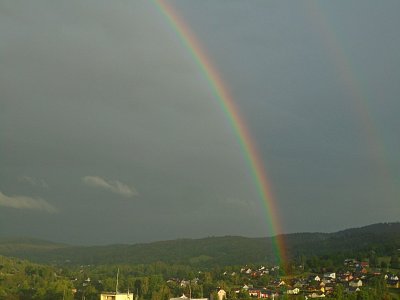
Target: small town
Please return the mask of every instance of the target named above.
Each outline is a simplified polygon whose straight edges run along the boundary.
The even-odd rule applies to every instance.
[[[269,267],[265,266],[254,267],[244,266],[236,271],[224,271],[218,275],[217,286],[211,290],[210,295],[205,294],[203,289],[204,275],[199,271],[199,277],[190,280],[177,278],[170,278],[165,282],[171,291],[181,291],[183,295],[170,298],[168,300],[201,300],[248,299],[313,299],[318,298],[341,299],[372,299],[370,295],[377,293],[380,297],[386,291],[390,290],[400,294],[399,272],[395,273],[385,272],[378,268],[372,268],[367,261],[358,261],[354,259],[346,259],[340,272],[310,273],[306,276],[280,276],[280,266]],[[101,293],[100,300],[119,300],[138,299],[139,295],[128,291],[127,293],[118,292],[106,293]],[[299,264],[298,269],[304,268]],[[196,290],[196,297],[192,296]]]
[[[142,245],[136,252],[134,246],[86,247],[79,248],[65,246],[51,250],[47,248],[49,244],[29,241],[23,240],[13,244],[9,242],[0,243],[0,250],[4,252],[19,253],[23,256],[30,252],[30,259],[0,255],[0,299],[9,300],[175,300],[229,300],[280,299],[284,300],[317,299],[321,298],[343,300],[400,300],[400,266],[398,246],[393,238],[383,239],[393,227],[397,233],[397,224],[374,224],[363,231],[384,229],[375,242],[372,236],[368,239],[368,250],[358,250],[354,247],[351,257],[330,246],[331,252],[323,255],[297,255],[282,263],[257,262],[248,258],[257,250],[248,251],[248,240],[243,244],[236,243],[235,249],[240,256],[229,256],[229,260],[223,259],[227,252],[220,257],[223,242],[229,241],[230,245],[239,239],[230,237],[188,241],[184,244],[193,243],[183,252],[181,240],[167,242],[163,242],[163,248],[157,243]],[[358,235],[358,230],[349,229],[346,233],[349,239],[354,240]],[[155,244],[159,252],[150,254]],[[195,246],[202,255],[196,256],[194,252]],[[43,246],[42,253],[37,250],[39,245]],[[339,242],[344,245],[347,241],[343,239]],[[227,250],[234,250],[231,246],[227,246]],[[80,257],[85,252],[88,256]],[[95,261],[96,256],[101,263]],[[37,251],[35,257],[33,249]]]

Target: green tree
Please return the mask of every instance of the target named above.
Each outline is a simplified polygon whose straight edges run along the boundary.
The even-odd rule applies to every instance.
[[[246,300],[251,299],[251,298],[247,290],[241,289],[238,295],[238,299],[242,300]]]
[[[391,257],[390,262],[390,267],[396,269],[398,269],[400,267],[399,258],[397,254],[393,254]]]
[[[99,297],[98,292],[93,286],[89,285],[90,286],[85,287],[84,294],[86,300],[98,300]],[[57,298],[52,298],[55,299]],[[58,298],[61,299],[63,298]]]
[[[378,265],[378,258],[375,252],[371,252],[371,254],[369,256],[369,265],[372,267],[377,267]]]
[[[141,287],[142,297],[144,297],[145,298],[149,292],[149,278],[147,277],[143,277],[141,281]]]
[[[336,285],[335,289],[334,294],[335,299],[339,300],[343,300],[345,299],[344,296],[344,289],[342,285],[341,284],[337,284],[339,285]]]

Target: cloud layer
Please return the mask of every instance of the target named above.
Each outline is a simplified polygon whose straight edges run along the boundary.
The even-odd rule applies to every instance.
[[[44,211],[50,213],[55,213],[59,211],[53,206],[46,201],[40,198],[34,198],[26,196],[10,196],[4,195],[1,191],[0,194],[0,206],[10,207],[11,208],[20,209],[37,210]]]
[[[82,180],[86,185],[107,190],[113,193],[121,195],[125,197],[133,197],[137,195],[138,194],[134,187],[131,187],[125,184],[115,180],[111,181],[102,178],[97,176],[86,176],[82,178]]]
[[[0,1],[0,100],[0,191],[4,192],[0,209],[0,236],[30,236],[76,244],[140,242],[178,238],[218,235],[264,236],[270,232],[268,203],[274,202],[280,232],[328,231],[399,219],[400,165],[398,129],[400,125],[400,84],[399,19],[400,1],[325,1],[323,5],[300,0],[290,5],[285,1],[169,1],[191,30],[227,89],[251,136],[260,157],[256,167],[265,167],[272,198],[265,202],[259,197],[257,185],[227,113],[195,60],[151,1]],[[47,207],[43,200],[10,197],[13,195],[38,196],[57,206],[58,214],[3,207]],[[362,206],[363,214],[354,214]]]

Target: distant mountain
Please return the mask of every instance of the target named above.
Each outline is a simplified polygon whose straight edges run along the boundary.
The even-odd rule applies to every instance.
[[[74,264],[145,264],[160,261],[173,264],[188,264],[200,266],[231,265],[272,262],[275,258],[274,251],[274,238],[250,238],[235,236],[226,236],[224,237],[213,237],[198,239],[183,239],[131,245],[115,245],[82,247],[84,246],[73,246],[32,239],[0,239],[0,254],[7,256],[13,256],[43,263],[54,263],[61,264],[67,262]],[[400,248],[400,222],[394,223],[381,223],[358,228],[354,228],[332,233],[299,233],[282,235],[278,237],[284,239],[289,257],[320,255],[337,255],[350,256],[361,251],[365,253],[373,251],[379,255],[386,255]]]
[[[21,258],[28,257],[35,253],[43,253],[57,249],[68,247],[66,244],[62,244],[38,239],[31,238],[27,238],[0,238],[0,254],[11,256],[19,257]]]

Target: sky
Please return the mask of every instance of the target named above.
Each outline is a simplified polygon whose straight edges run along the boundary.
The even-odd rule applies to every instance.
[[[400,34],[399,1],[352,0],[322,1],[263,1],[167,0],[167,4],[173,8],[193,34],[226,85],[258,149],[271,189],[276,210],[267,211],[257,191],[255,181],[233,128],[199,66],[157,4],[152,1],[97,1],[4,0],[0,7],[0,237],[22,236],[80,245],[148,242],[168,239],[231,235],[258,237],[270,235],[271,213],[277,220],[275,233],[312,232],[329,232],[381,222],[399,221],[400,175],[400,100]]]

